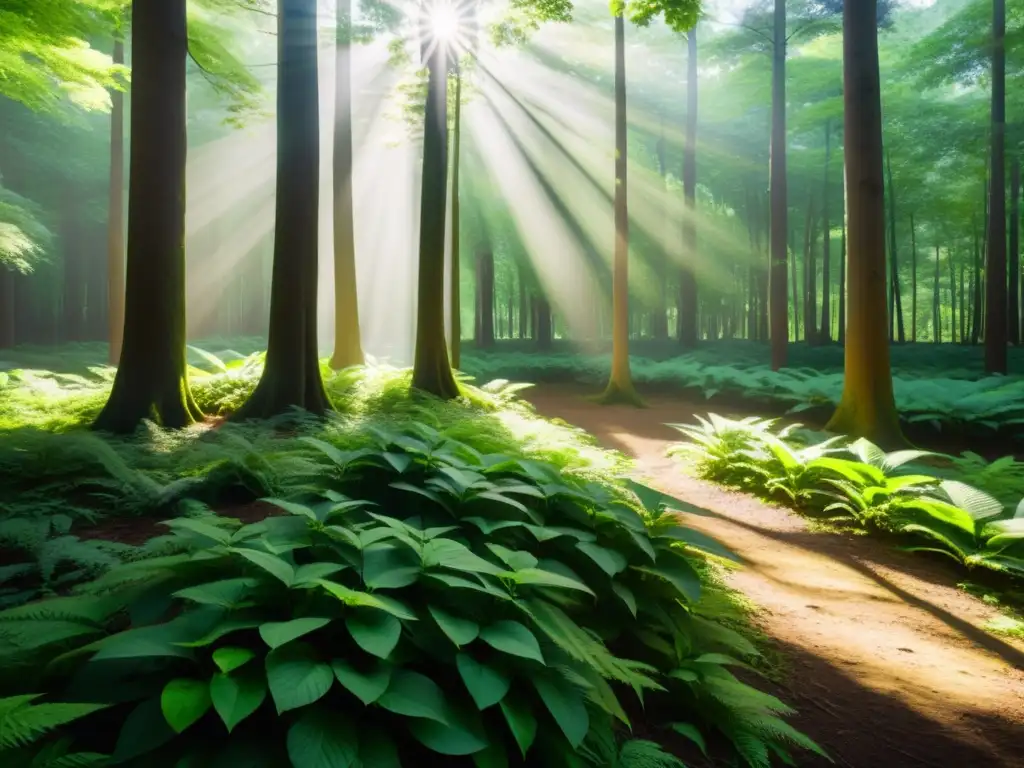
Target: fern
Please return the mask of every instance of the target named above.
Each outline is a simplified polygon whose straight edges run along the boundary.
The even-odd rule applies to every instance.
[[[42,694],[27,694],[0,699],[0,758],[5,751],[36,744],[46,735],[54,730],[107,707],[103,704],[71,703],[35,703]]]

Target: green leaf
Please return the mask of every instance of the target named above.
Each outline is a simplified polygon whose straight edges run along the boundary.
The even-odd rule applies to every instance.
[[[230,551],[243,557],[280,580],[289,587],[293,584],[295,577],[295,571],[291,564],[279,557],[263,551],[243,548],[232,548]]]
[[[435,606],[428,606],[428,610],[446,636],[458,647],[465,646],[478,637],[481,628],[476,622],[455,616]]]
[[[696,530],[679,525],[674,525],[666,528],[659,528],[656,535],[660,538],[667,538],[682,542],[699,550],[740,563],[744,562],[738,555],[714,538]]]
[[[500,701],[500,708],[519,747],[524,759],[536,736],[537,728],[537,721],[528,703],[516,696],[510,696]]]
[[[293,515],[306,517],[314,521],[319,521],[319,518],[313,509],[305,505],[281,499],[268,497],[260,500],[273,505]]]
[[[329,665],[318,660],[311,646],[302,642],[294,642],[272,650],[266,657],[267,680],[278,714],[313,703],[323,697],[329,690],[334,679],[334,675]]]
[[[363,580],[370,589],[399,589],[410,585],[418,579],[421,571],[421,563],[420,556],[407,546],[388,543],[377,543],[366,547],[363,551]]]
[[[700,577],[690,565],[680,558],[676,558],[674,562],[670,562],[658,567],[633,567],[638,571],[655,576],[668,582],[690,603],[699,602],[701,591]]]
[[[259,629],[260,636],[271,649],[277,648],[327,625],[332,621],[328,618],[316,617],[305,617],[283,622],[270,622],[262,624]]]
[[[407,454],[403,454],[390,452],[384,452],[382,456],[398,474],[404,473],[413,462],[413,457]]]
[[[533,568],[526,568],[522,570],[502,574],[502,576],[518,584],[526,584],[571,589],[594,595],[593,591],[579,580],[545,570]]]
[[[589,718],[582,694],[565,680],[557,680],[547,677],[535,676],[532,682],[545,705],[574,749],[579,748],[589,729]]]
[[[266,698],[267,688],[264,678],[254,670],[243,670],[241,674],[232,675],[217,673],[210,680],[209,689],[212,702],[215,710],[225,725],[229,733],[241,722],[254,713],[262,704]]]
[[[513,571],[517,571],[523,569],[535,568],[538,563],[538,559],[528,552],[516,551],[497,544],[487,543],[487,548],[493,553]]]
[[[483,710],[501,701],[508,692],[511,685],[511,680],[510,676],[499,670],[477,661],[467,653],[460,653],[456,658],[456,664],[461,677],[479,710]]]
[[[511,527],[520,527],[525,526],[523,522],[518,520],[488,519],[480,517],[465,517],[462,521],[473,525],[487,536],[496,531]]]
[[[502,572],[501,568],[487,561],[475,554],[467,547],[459,542],[449,539],[438,538],[425,543],[423,551],[423,568],[441,567],[458,571],[496,575]]]
[[[512,655],[535,660],[543,664],[545,663],[538,641],[528,628],[520,623],[508,620],[502,620],[489,625],[482,630],[479,638],[497,650]]]
[[[316,583],[344,604],[351,607],[360,607],[375,608],[386,612],[402,620],[416,620],[416,615],[406,606],[397,600],[382,595],[378,595],[352,590],[340,584],[320,579]]]
[[[212,660],[221,671],[226,674],[242,666],[255,657],[255,653],[247,648],[225,646],[214,651],[212,655]]]
[[[161,694],[161,710],[168,724],[177,734],[182,732],[202,717],[211,706],[211,701],[208,682],[186,678],[180,678],[169,681],[164,687]]]
[[[324,562],[314,562],[298,566],[295,570],[295,580],[293,586],[304,586],[315,583],[318,579],[322,579],[346,569],[348,566],[340,563]]]
[[[591,542],[598,540],[596,534],[585,530],[567,527],[526,525],[527,530],[531,532],[538,541],[543,542],[553,539],[565,536],[574,538],[578,541]]]
[[[382,663],[377,663],[370,669],[366,671],[358,670],[346,660],[338,658],[331,661],[331,665],[335,676],[341,685],[367,706],[377,701],[387,689],[390,683],[392,674],[392,666]]]
[[[620,553],[612,549],[602,547],[596,544],[585,542],[578,542],[576,547],[585,554],[600,568],[609,576],[613,577],[625,569],[627,565],[627,558]]]
[[[473,754],[487,748],[488,743],[481,733],[475,729],[471,730],[465,727],[466,723],[460,718],[457,725],[446,725],[433,720],[417,719],[409,721],[408,726],[414,737],[428,748],[437,753],[450,756],[464,756]]]
[[[459,589],[465,589],[490,595],[502,599],[508,600],[512,598],[507,592],[485,580],[477,581],[445,573],[431,573],[430,578],[441,582],[447,586]]]
[[[377,701],[380,706],[393,713],[413,718],[426,718],[445,725],[449,723],[448,706],[442,691],[433,681],[422,674],[402,669],[394,674],[386,691]]]
[[[707,757],[707,752],[706,743],[701,733],[697,727],[690,723],[677,723],[671,723],[672,729],[676,732],[690,740],[697,745],[703,754]]]
[[[168,724],[162,712],[160,697],[153,697],[142,702],[126,717],[119,732],[111,762],[121,763],[156,750],[174,738],[175,732]]]
[[[188,600],[195,603],[218,606],[230,609],[239,607],[255,586],[259,586],[259,580],[252,578],[233,578],[202,584],[172,593],[174,597]]]
[[[633,616],[637,617],[637,606],[636,599],[632,591],[625,585],[619,582],[612,581],[612,588],[615,593],[625,604]]]
[[[231,541],[231,531],[225,529],[196,518],[181,517],[163,522],[163,524],[175,531],[183,529],[207,539],[213,544],[226,545]]]
[[[508,757],[504,748],[501,744],[496,744],[492,743],[486,749],[472,754],[475,768],[508,768],[509,764]]]
[[[359,752],[359,743],[355,727],[341,714],[317,707],[307,711],[289,728],[287,736],[287,748],[292,768],[348,768],[356,763]]]
[[[346,619],[346,626],[354,640],[364,651],[385,660],[398,644],[401,634],[402,625],[398,619],[384,611],[369,609],[358,609],[355,613]]]

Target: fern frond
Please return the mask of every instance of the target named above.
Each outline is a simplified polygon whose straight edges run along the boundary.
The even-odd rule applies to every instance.
[[[0,752],[32,744],[51,731],[107,707],[105,704],[65,703],[33,703],[41,694],[24,695],[0,699]]]

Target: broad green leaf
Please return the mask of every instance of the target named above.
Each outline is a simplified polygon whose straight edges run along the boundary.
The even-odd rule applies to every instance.
[[[366,547],[363,551],[363,580],[370,589],[397,589],[409,586],[417,580],[421,571],[421,563],[419,555],[407,546],[388,543],[377,543]]]
[[[266,697],[267,687],[262,674],[257,674],[254,668],[243,670],[238,674],[214,674],[210,681],[209,687],[211,699],[215,710],[230,733],[241,722],[254,713],[262,704]]]
[[[230,551],[243,557],[277,578],[287,586],[291,586],[295,578],[295,571],[291,564],[279,557],[263,551],[243,548],[232,548]]]
[[[690,723],[683,723],[677,722],[671,724],[672,729],[676,732],[690,740],[697,745],[703,754],[707,757],[707,752],[706,743],[703,736],[697,727]]]
[[[249,649],[238,647],[225,646],[214,651],[212,655],[212,660],[222,673],[229,673],[242,666],[255,657],[255,653]]]
[[[174,738],[175,732],[168,724],[162,712],[160,697],[153,697],[142,702],[126,717],[119,732],[112,759],[112,763],[121,763],[156,750]]]
[[[690,603],[695,603],[699,601],[701,592],[700,576],[682,558],[677,558],[655,567],[634,567],[638,571],[656,576],[672,584],[679,593]]]
[[[699,675],[694,671],[687,669],[677,669],[672,671],[667,675],[671,678],[678,679],[687,682],[695,682],[699,679]]]
[[[295,577],[294,586],[303,586],[314,583],[319,579],[325,578],[346,569],[348,566],[342,563],[322,562],[314,562],[298,566],[295,570]]]
[[[526,525],[527,530],[540,542],[546,541],[564,536],[571,537],[584,542],[592,542],[597,540],[596,534],[581,529],[551,526],[551,527],[544,526]]]
[[[392,676],[392,666],[382,663],[376,663],[373,667],[366,670],[358,670],[345,659],[336,658],[330,664],[339,683],[363,703],[368,706],[378,700],[388,687]]]
[[[184,530],[197,534],[204,538],[209,539],[213,544],[226,545],[231,541],[232,532],[226,529],[197,518],[182,517],[163,522],[163,524],[175,531]]]
[[[578,542],[576,547],[585,554],[609,576],[613,577],[625,569],[627,565],[627,558],[620,553],[612,549],[602,547],[596,544],[585,542]]]
[[[429,574],[429,578],[439,581],[449,587],[460,589],[465,589],[490,595],[502,599],[510,600],[511,597],[508,592],[486,580],[482,579],[478,581],[441,572]]]
[[[500,708],[513,735],[524,759],[536,736],[537,728],[537,721],[528,703],[516,696],[508,696],[500,702]]]
[[[537,558],[528,552],[512,550],[503,546],[497,544],[487,543],[487,548],[513,571],[517,571],[523,569],[536,568],[538,562]]]
[[[501,574],[502,577],[519,584],[526,584],[576,590],[594,595],[593,591],[577,579],[565,576],[546,570],[534,568],[525,568],[521,570]]]
[[[413,462],[413,457],[407,454],[388,452],[383,452],[382,456],[395,471],[399,474],[404,473]]]
[[[211,708],[211,701],[208,682],[189,678],[178,678],[168,682],[164,687],[161,694],[161,710],[169,726],[177,733],[182,732],[202,717]]]
[[[467,547],[459,542],[449,539],[438,538],[425,543],[423,551],[423,568],[441,567],[459,571],[475,573],[484,573],[494,575],[501,573],[503,569],[487,561],[475,554]]]
[[[211,630],[198,639],[176,643],[180,647],[185,648],[206,647],[227,635],[241,630],[257,628],[263,623],[255,619],[235,618],[228,618],[215,625]]]
[[[311,646],[303,642],[293,642],[270,651],[266,658],[267,680],[278,714],[313,703],[323,697],[329,690],[334,679],[334,675],[329,665],[318,660]]]
[[[978,521],[986,520],[1002,514],[1004,510],[1003,504],[989,494],[958,481],[946,480],[940,483],[940,487],[949,497],[953,504],[967,512],[973,520]]]
[[[278,507],[294,515],[306,517],[314,521],[319,521],[319,518],[313,509],[305,505],[283,499],[273,498],[264,498],[262,501]]]
[[[623,601],[634,617],[637,617],[637,608],[636,599],[632,591],[625,585],[619,582],[612,581],[612,588],[618,597]]]
[[[496,531],[511,527],[520,527],[524,526],[524,522],[517,520],[488,519],[480,517],[465,517],[462,522],[470,523],[479,529],[481,532],[488,535]]]
[[[448,706],[442,691],[433,681],[421,674],[406,670],[400,670],[393,675],[387,690],[377,701],[380,706],[393,713],[413,718],[426,718],[446,725],[449,723]]]
[[[172,596],[188,600],[195,603],[218,606],[231,609],[240,606],[251,592],[253,588],[259,585],[259,580],[254,578],[232,578],[198,585],[177,591]]]
[[[501,744],[492,743],[487,748],[472,755],[475,768],[508,768],[509,764],[509,759],[505,749]]]
[[[465,646],[478,637],[480,630],[479,625],[474,621],[455,616],[435,606],[428,606],[428,610],[446,636],[458,647]]]
[[[712,555],[716,555],[738,563],[743,563],[742,558],[715,538],[692,528],[688,528],[684,525],[674,525],[657,529],[658,538],[678,541]]]
[[[416,615],[407,607],[399,601],[382,595],[378,595],[352,590],[340,584],[324,580],[318,580],[316,583],[344,604],[351,607],[359,607],[376,608],[387,612],[403,620],[416,620]]]
[[[271,649],[277,648],[314,631],[330,624],[331,619],[319,617],[305,617],[283,622],[269,622],[261,625],[259,629],[260,636]]]
[[[344,714],[317,707],[308,710],[289,728],[287,736],[287,749],[292,768],[348,768],[356,763],[359,751],[359,743],[356,729]]]
[[[539,676],[533,676],[533,683],[540,697],[573,748],[579,748],[589,729],[589,718],[582,694],[565,680]]]
[[[538,661],[541,665],[545,663],[538,641],[531,631],[520,623],[508,620],[502,620],[489,625],[481,630],[480,639],[501,652]]]
[[[501,701],[508,692],[511,685],[511,679],[509,675],[491,666],[479,662],[466,653],[460,653],[456,658],[456,664],[461,677],[479,710],[483,710]]]
[[[426,747],[439,754],[451,756],[464,756],[474,754],[488,747],[488,743],[484,737],[481,728],[466,728],[467,722],[460,717],[453,725],[446,725],[433,720],[421,719],[412,719],[408,724],[411,734]]]
[[[401,635],[402,626],[400,621],[391,614],[376,609],[358,609],[355,613],[349,616],[345,622],[348,629],[355,642],[366,652],[382,659],[388,658],[398,643]]]

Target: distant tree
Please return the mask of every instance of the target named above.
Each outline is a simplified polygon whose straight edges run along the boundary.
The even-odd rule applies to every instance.
[[[188,45],[185,0],[163,0],[159,3],[136,2],[132,5],[133,63],[133,96],[131,106],[132,149],[130,167],[125,319],[123,345],[111,394],[93,427],[116,433],[131,433],[144,418],[170,428],[184,427],[202,416],[189,391],[185,352],[185,173],[187,148],[185,88]]]
[[[1005,374],[1007,369],[1007,223],[1006,178],[1006,0],[992,0],[993,20],[992,24],[991,95],[991,161],[988,222],[985,297],[985,370],[991,374]]]
[[[236,415],[239,419],[272,417],[297,408],[320,415],[331,407],[321,378],[317,340],[317,278],[319,183],[319,138],[317,0],[280,0],[278,12],[277,170],[276,219],[268,344],[264,370],[255,391]]]
[[[843,24],[847,233],[847,320],[845,338],[845,370],[843,394],[837,410],[826,427],[830,430],[855,437],[865,437],[885,449],[904,444],[894,399],[887,332],[885,262],[885,218],[881,103],[876,0],[859,0],[844,6]]]

